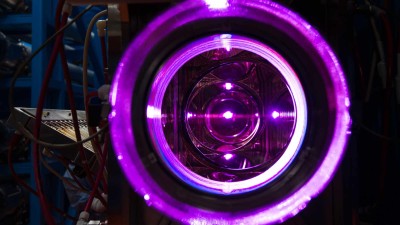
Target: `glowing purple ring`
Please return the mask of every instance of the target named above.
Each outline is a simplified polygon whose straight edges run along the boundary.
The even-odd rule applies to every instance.
[[[302,35],[309,43],[313,43],[313,48],[318,57],[322,59],[328,71],[327,77],[333,85],[331,91],[335,94],[331,103],[336,109],[336,115],[334,123],[334,132],[327,151],[327,155],[314,175],[296,192],[276,204],[268,204],[256,210],[233,213],[229,212],[219,212],[199,208],[177,200],[169,194],[152,179],[145,166],[141,163],[141,158],[135,150],[137,148],[133,135],[131,112],[133,88],[144,60],[143,55],[148,55],[150,50],[142,47],[150,40],[154,40],[155,33],[162,26],[162,31],[158,32],[159,37],[189,21],[215,16],[203,1],[187,1],[168,11],[151,23],[129,48],[125,53],[116,71],[110,96],[112,110],[109,117],[111,130],[112,143],[118,160],[126,177],[137,193],[141,194],[148,203],[164,213],[182,223],[195,225],[206,224],[236,225],[241,224],[272,224],[286,220],[302,210],[312,197],[316,196],[326,187],[342,158],[349,134],[350,120],[348,109],[350,104],[346,81],[341,67],[335,55],[330,47],[314,28],[296,14],[273,1],[238,0],[229,2],[232,9],[228,7],[223,15],[247,18],[253,15],[248,13],[251,9],[261,11],[266,15],[272,15],[276,18],[273,23],[277,26],[283,21],[287,23]],[[165,26],[166,21],[176,21],[177,15],[181,15],[186,12],[191,15],[169,27]],[[131,63],[134,58],[136,63]]]
[[[307,104],[305,98],[304,92],[295,72],[281,55],[266,45],[259,42],[242,36],[221,34],[193,41],[188,45],[182,48],[171,56],[162,66],[155,77],[149,96],[147,115],[148,132],[154,147],[159,154],[163,156],[164,161],[169,168],[174,173],[183,181],[190,184],[194,187],[205,191],[220,194],[240,193],[253,190],[266,184],[283,172],[294,158],[301,145],[305,133],[307,121]],[[199,55],[208,51],[226,47],[228,46],[233,49],[238,49],[248,51],[262,57],[269,62],[280,72],[288,86],[294,101],[294,105],[296,116],[294,132],[290,141],[282,156],[268,170],[257,176],[247,180],[232,182],[224,182],[207,179],[191,171],[179,161],[169,146],[163,132],[161,116],[161,109],[165,92],[172,79],[186,62]],[[154,112],[160,113],[155,116]]]

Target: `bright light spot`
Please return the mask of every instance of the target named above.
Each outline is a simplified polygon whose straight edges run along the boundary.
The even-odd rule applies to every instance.
[[[256,115],[254,116],[259,117],[259,114],[257,113],[254,114]]]
[[[231,44],[231,40],[230,40],[232,36],[231,34],[222,34],[220,35],[220,39],[221,41],[223,46],[228,52],[231,51],[232,48]]]
[[[226,160],[230,160],[233,156],[232,154],[228,153],[229,154],[225,154],[224,157]]]
[[[110,118],[114,118],[116,115],[116,111],[114,109],[111,113],[111,114]]]
[[[242,169],[245,169],[247,165],[247,160],[244,160],[242,167]]]
[[[350,113],[346,113],[343,115],[343,119],[346,124],[351,124],[351,118],[349,114]]]
[[[123,158],[123,156],[122,155],[118,155],[117,158],[118,160],[122,160]]]
[[[278,118],[280,114],[278,113],[280,112],[274,111],[273,110],[272,117],[274,119]]]
[[[152,106],[148,106],[147,109],[147,118],[161,118],[161,110],[157,108]]]
[[[207,5],[208,5],[209,9],[226,9],[229,5],[228,0],[204,0]]]
[[[189,118],[193,117],[193,114],[191,113],[187,113],[187,118]]]
[[[232,35],[230,34],[221,34],[220,37],[220,39],[228,39],[232,38]]]
[[[348,107],[350,106],[350,101],[348,97],[346,97],[345,100],[345,106]]]
[[[229,183],[226,183],[226,186],[225,184],[222,190],[222,192],[225,192],[223,193],[228,194],[232,192],[233,190],[232,184],[231,186]]]
[[[231,90],[232,88],[232,84],[230,83],[225,83],[225,89],[227,90]]]
[[[147,194],[144,195],[144,200],[148,201],[150,198],[151,197]]]
[[[226,111],[223,115],[224,118],[227,119],[231,119],[233,117],[233,113],[229,111]]]

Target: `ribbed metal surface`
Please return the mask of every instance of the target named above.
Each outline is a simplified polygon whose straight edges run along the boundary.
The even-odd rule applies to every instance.
[[[43,121],[42,123],[53,129],[63,135],[71,139],[72,140],[77,141],[76,134],[73,124],[74,123],[70,120],[46,120],[48,121]],[[88,138],[90,136],[88,132],[88,128],[86,120],[78,120],[79,127],[81,138],[81,140]],[[82,145],[88,150],[93,151],[93,148],[90,142],[86,142]]]

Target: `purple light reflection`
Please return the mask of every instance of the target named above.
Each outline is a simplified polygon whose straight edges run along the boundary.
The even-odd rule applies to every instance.
[[[134,189],[143,196],[150,195],[154,206],[159,210],[184,224],[198,225],[211,224],[229,225],[234,224],[274,224],[285,220],[293,216],[303,209],[309,201],[323,190],[332,178],[343,155],[348,136],[350,119],[347,106],[349,105],[346,81],[341,67],[332,50],[319,33],[298,15],[272,1],[236,0],[226,14],[217,14],[214,10],[206,11],[204,3],[199,1],[185,1],[178,6],[168,11],[149,25],[139,37],[129,46],[120,63],[114,79],[110,96],[115,115],[109,118],[110,122],[112,142],[117,154],[123,157],[119,162],[125,175]],[[326,79],[331,79],[334,95],[332,103],[336,109],[335,129],[325,157],[319,168],[306,184],[299,188],[297,192],[290,195],[276,204],[267,205],[256,210],[231,213],[233,212],[212,211],[194,206],[177,200],[170,195],[155,181],[141,162],[141,157],[136,150],[136,145],[133,135],[131,112],[133,89],[145,56],[150,52],[146,44],[149,40],[156,43],[161,39],[163,35],[154,35],[155,28],[162,28],[165,34],[178,27],[176,23],[178,16],[188,11],[192,12],[179,20],[179,24],[183,24],[200,19],[229,16],[236,17],[247,17],[254,16],[259,12],[273,16],[273,20],[264,16],[260,17],[260,22],[271,23],[278,27],[282,21],[286,21],[312,44],[318,57],[322,59],[329,73]],[[193,43],[194,51],[198,43]],[[154,129],[161,129],[154,124]],[[229,192],[228,185],[225,192]]]

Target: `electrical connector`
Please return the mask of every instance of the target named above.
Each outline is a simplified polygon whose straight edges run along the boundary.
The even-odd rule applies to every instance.
[[[98,35],[99,37],[103,37],[107,34],[106,33],[107,20],[98,20],[96,23]]]
[[[88,212],[84,211],[82,211],[79,216],[79,217],[78,221],[76,225],[88,225],[90,214]]]
[[[91,210],[92,210],[99,213],[104,213],[106,210],[107,209],[98,198],[94,198],[91,206]],[[106,196],[108,195],[103,193],[101,194],[103,198],[107,201],[108,196]]]

